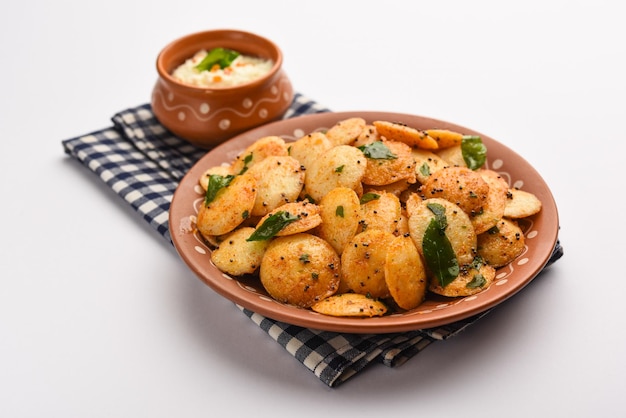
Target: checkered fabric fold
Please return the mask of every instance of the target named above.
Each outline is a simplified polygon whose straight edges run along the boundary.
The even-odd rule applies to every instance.
[[[126,202],[165,239],[171,243],[171,238],[168,226],[168,211],[176,187],[185,174],[207,151],[196,147],[178,138],[165,129],[155,118],[148,103],[116,113],[112,118],[113,126],[84,135],[62,141],[64,151],[92,171]],[[373,335],[338,333],[308,329],[280,322],[257,314],[242,307],[238,307],[248,317],[323,382],[330,387],[335,387],[344,382],[372,363],[381,363],[389,367],[399,366],[435,341],[444,340],[459,333],[486,313],[439,328],[402,333]],[[324,112],[330,110],[297,92],[292,103],[284,118]],[[558,243],[549,264],[555,261],[562,255],[562,248]]]

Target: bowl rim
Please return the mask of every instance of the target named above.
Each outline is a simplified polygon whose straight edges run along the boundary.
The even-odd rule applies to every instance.
[[[231,93],[256,87],[264,84],[275,76],[281,68],[283,63],[283,55],[282,51],[275,42],[264,36],[248,31],[236,29],[213,29],[186,34],[172,41],[160,50],[156,60],[156,67],[159,77],[173,87],[191,92]],[[205,43],[212,38],[216,39],[226,37],[224,36],[241,37],[256,41],[265,45],[272,54],[273,65],[269,72],[248,82],[232,86],[221,87],[197,86],[183,83],[175,79],[168,70],[168,65],[166,65],[166,57],[186,42],[194,41],[198,44]],[[233,40],[226,39],[224,43],[228,43]],[[249,53],[245,51],[237,51],[241,53]],[[196,50],[200,49],[201,45]]]

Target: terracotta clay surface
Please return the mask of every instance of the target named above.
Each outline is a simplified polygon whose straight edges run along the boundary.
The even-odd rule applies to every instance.
[[[413,115],[379,112],[355,112],[325,113],[284,120],[259,127],[236,137],[212,150],[191,169],[181,182],[173,198],[169,219],[171,236],[177,250],[184,261],[197,276],[219,294],[244,307],[271,318],[300,326],[332,331],[358,333],[387,333],[436,327],[473,316],[497,305],[515,294],[535,278],[548,261],[557,240],[559,222],[557,208],[550,190],[540,175],[527,161],[504,145],[485,135],[451,123]],[[472,296],[459,298],[448,298],[430,295],[423,304],[407,312],[380,317],[363,319],[331,317],[276,302],[269,297],[257,278],[233,278],[220,272],[210,261],[211,250],[194,230],[193,225],[198,208],[203,198],[203,192],[198,183],[198,179],[207,168],[230,161],[249,144],[264,136],[279,135],[287,140],[294,140],[305,134],[318,130],[326,130],[336,122],[355,116],[364,117],[368,122],[383,120],[402,122],[419,129],[438,128],[448,129],[471,135],[480,135],[488,150],[488,160],[485,167],[496,171],[502,175],[510,185],[534,193],[542,202],[542,211],[520,223],[526,234],[526,247],[523,253],[511,264],[498,270],[493,284],[481,293]]]
[[[288,108],[293,98],[293,88],[289,79],[282,68],[283,58],[281,50],[271,41],[255,34],[242,31],[225,29],[208,31],[191,34],[174,41],[165,47],[157,57],[156,67],[159,76],[153,89],[151,102],[153,111],[158,120],[173,133],[195,145],[205,148],[210,148],[242,132],[280,118]],[[171,75],[172,71],[201,49],[209,50],[217,47],[233,49],[243,54],[272,60],[274,64],[269,73],[262,77],[247,83],[233,87],[207,88],[186,85],[174,79]]]

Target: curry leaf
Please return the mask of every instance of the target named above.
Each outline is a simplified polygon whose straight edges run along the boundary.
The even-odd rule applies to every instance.
[[[207,71],[212,69],[214,65],[218,64],[220,68],[223,69],[231,65],[232,63],[240,54],[236,51],[224,48],[215,48],[210,50],[200,63],[194,67],[199,71]]]
[[[432,211],[435,216],[430,222],[424,233],[422,244],[425,262],[430,271],[434,274],[442,287],[447,286],[461,273],[456,255],[448,238],[445,233],[447,226],[447,219],[445,215],[445,209],[441,204],[431,203],[426,206]]]
[[[462,155],[465,162],[470,170],[475,170],[483,166],[486,161],[487,149],[485,145],[484,145],[480,136],[472,136],[466,135],[462,137],[461,147]]]
[[[224,176],[216,174],[211,174],[209,178],[207,189],[205,195],[204,204],[207,205],[211,203],[216,197],[218,192],[222,189],[228,186],[235,177],[231,175]]]
[[[246,241],[264,241],[273,237],[286,226],[300,218],[285,211],[279,211],[269,216],[260,226],[259,225]]]

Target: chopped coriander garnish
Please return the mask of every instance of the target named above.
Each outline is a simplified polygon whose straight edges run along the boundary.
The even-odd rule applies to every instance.
[[[367,158],[374,159],[397,159],[397,156],[391,152],[391,150],[381,141],[375,141],[375,142],[365,145],[358,147],[364,154]]]
[[[365,193],[360,199],[360,202],[361,204],[366,203],[370,201],[379,199],[380,197],[380,195],[372,192],[367,192],[369,193]]]
[[[466,287],[471,289],[475,288],[482,287],[486,284],[486,280],[482,274],[478,273],[472,278],[472,280],[466,284]]]
[[[253,154],[251,153],[247,155],[243,158],[244,166],[238,174],[242,174],[246,172],[248,169],[249,168],[248,165],[252,160],[253,158]]]

